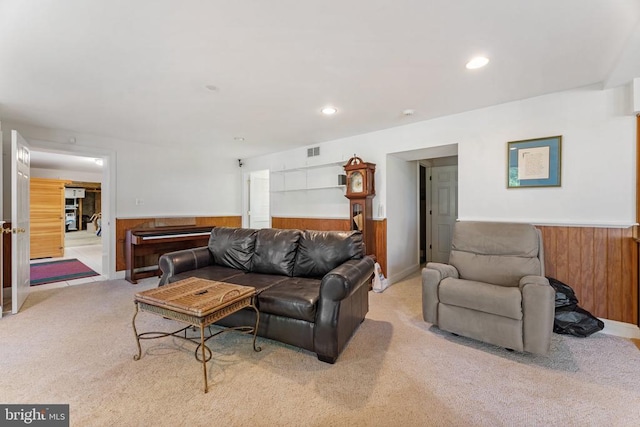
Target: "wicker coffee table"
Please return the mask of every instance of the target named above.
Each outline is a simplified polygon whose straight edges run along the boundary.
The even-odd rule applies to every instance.
[[[208,384],[206,363],[212,358],[212,353],[206,343],[210,338],[230,330],[236,330],[253,334],[253,351],[261,351],[261,348],[256,346],[256,337],[259,324],[259,313],[255,305],[256,288],[197,278],[189,278],[171,284],[135,294],[135,312],[132,322],[138,349],[138,353],[134,356],[134,360],[139,360],[142,355],[140,339],[153,339],[173,336],[197,343],[195,354],[196,359],[202,362],[204,381],[204,392],[208,393]],[[135,323],[139,310],[151,313],[190,325],[173,332],[152,332],[138,333]],[[256,313],[256,324],[251,326],[228,328],[213,333],[210,328],[207,337],[204,330],[213,323],[246,307],[252,307]],[[192,327],[200,328],[200,338],[187,337],[187,331]]]

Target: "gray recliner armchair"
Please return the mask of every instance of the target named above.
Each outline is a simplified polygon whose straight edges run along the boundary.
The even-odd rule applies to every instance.
[[[462,221],[454,225],[449,264],[428,263],[422,272],[422,299],[424,320],[446,331],[517,351],[544,354],[548,353],[553,327],[555,308],[555,292],[544,275],[544,259],[541,232],[532,225],[528,224]]]

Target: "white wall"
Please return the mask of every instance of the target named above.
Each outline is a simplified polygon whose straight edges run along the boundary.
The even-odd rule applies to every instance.
[[[406,161],[390,154],[387,158],[387,187],[395,190],[387,192],[387,233],[388,237],[387,254],[388,260],[387,264],[388,278],[392,283],[397,281],[417,270],[419,262],[419,239],[418,204],[419,200],[418,187],[419,176],[418,171],[418,165],[416,161]],[[389,236],[395,237],[389,240]]]
[[[459,217],[466,220],[504,220],[543,223],[612,226],[628,226],[635,223],[635,119],[632,113],[631,86],[602,90],[597,87],[588,87],[533,98],[320,144],[324,161],[345,160],[355,153],[366,161],[377,163],[377,195],[374,200],[374,218],[388,217],[388,275],[392,277],[403,270],[413,248],[402,249],[406,235],[404,217],[395,213],[391,205],[396,202],[394,178],[387,176],[387,154],[453,144],[457,144],[459,168]],[[507,142],[562,134],[562,186],[558,188],[538,188],[506,189]],[[306,148],[247,159],[245,164],[248,169],[283,169],[305,164]],[[312,206],[317,194],[307,194],[304,200],[279,200],[279,212],[291,212],[298,216],[318,216]],[[331,211],[334,216],[347,217],[348,205],[345,198],[344,204],[333,203]],[[385,206],[390,208],[385,215]]]
[[[201,147],[189,147],[188,143],[179,140],[174,147],[157,147],[130,141],[72,133],[78,142],[72,145],[67,143],[70,132],[7,123],[3,123],[5,142],[2,151],[10,150],[7,133],[11,129],[17,129],[33,147],[54,148],[59,151],[84,149],[95,153],[110,152],[116,160],[116,184],[115,213],[116,217],[176,216],[205,215],[241,215],[240,192],[240,170],[236,159],[214,150]],[[5,161],[3,194],[9,194],[7,174],[10,169]],[[5,217],[10,206],[5,200]]]

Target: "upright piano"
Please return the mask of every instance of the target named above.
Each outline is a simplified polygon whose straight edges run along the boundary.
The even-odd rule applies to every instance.
[[[178,250],[206,246],[208,242],[213,226],[166,226],[164,227],[130,229],[126,231],[125,248],[125,254],[126,270],[125,277],[127,281],[136,284],[138,279],[161,275],[158,265],[158,260],[161,254]]]

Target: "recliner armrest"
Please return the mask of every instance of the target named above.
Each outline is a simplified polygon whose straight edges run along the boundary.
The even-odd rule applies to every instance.
[[[450,277],[455,278],[459,278],[459,274],[457,269],[453,266],[448,264],[430,262],[426,264],[426,269],[430,269],[438,271],[440,274],[439,282],[440,281],[445,278]]]
[[[529,275],[521,278],[519,282],[519,286],[521,290],[528,284],[532,284],[545,285],[549,286],[549,282],[547,278],[542,276],[540,276]]]
[[[519,283],[519,287],[522,293],[523,326],[524,342],[524,351],[537,354],[546,354],[549,349],[551,335],[553,331],[553,327],[555,310],[555,290],[551,287],[547,278],[542,276],[534,276],[530,275],[522,278]]]
[[[207,246],[197,248],[181,250],[167,253],[162,255],[159,259],[159,267],[163,273],[158,286],[167,284],[171,276],[187,271],[193,270],[215,264],[214,263],[213,255]]]
[[[454,278],[459,278],[458,270],[454,266],[446,264],[429,262],[422,272],[422,297],[423,319],[428,322],[438,326],[438,312],[437,308],[439,303],[438,286],[442,280],[449,277]]]

